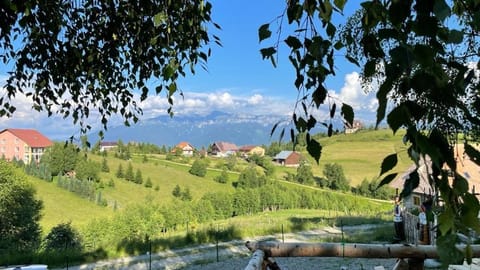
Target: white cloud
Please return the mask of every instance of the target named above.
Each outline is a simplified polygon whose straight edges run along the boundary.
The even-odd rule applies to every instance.
[[[343,87],[341,88],[340,93],[330,93],[337,98],[342,102],[347,104],[351,106],[356,110],[365,110],[370,112],[374,112],[378,105],[375,95],[374,91],[367,92],[362,88],[360,76],[357,72],[353,72],[346,75]]]
[[[248,99],[248,103],[252,105],[256,105],[262,103],[263,100],[263,96],[259,94],[255,94]]]

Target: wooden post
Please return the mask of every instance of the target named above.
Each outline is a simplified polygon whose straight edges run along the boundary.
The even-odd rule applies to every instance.
[[[321,243],[284,243],[269,241],[263,242],[247,242],[246,247],[253,252],[259,249],[265,251],[264,256],[269,257],[342,257],[365,258],[416,258],[420,259],[433,258],[439,258],[436,246],[424,245],[382,244],[361,244]],[[480,245],[472,245],[472,257],[476,258],[480,257]],[[465,250],[466,245],[457,245],[458,250]]]
[[[246,270],[261,270],[266,269],[264,263],[264,258],[265,254],[263,250],[259,249],[257,249],[253,254],[248,264],[245,269]]]

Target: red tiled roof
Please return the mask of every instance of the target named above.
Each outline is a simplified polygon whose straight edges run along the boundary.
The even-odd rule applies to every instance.
[[[193,148],[193,146],[192,146],[187,142],[181,142],[177,144],[175,148],[180,148],[182,149],[188,146],[192,147]]]
[[[19,129],[11,128],[9,129],[5,129],[2,131],[0,133],[9,132],[24,142],[31,147],[48,147],[54,144],[46,137],[36,130],[32,129]]]
[[[239,149],[239,151],[243,152],[247,152],[250,151],[256,147],[255,145],[244,145],[246,146],[241,146]]]

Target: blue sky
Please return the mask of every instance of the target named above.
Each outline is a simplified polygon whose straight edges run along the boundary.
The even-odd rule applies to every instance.
[[[205,114],[217,110],[239,114],[285,115],[286,120],[291,115],[296,99],[297,92],[294,86],[294,70],[287,58],[289,51],[285,48],[281,48],[276,69],[268,60],[262,60],[259,50],[272,44],[273,40],[264,41],[261,45],[258,40],[258,29],[260,25],[270,22],[283,12],[285,1],[264,0],[260,1],[230,0],[213,0],[213,20],[221,26],[223,30],[210,29],[212,33],[220,37],[223,46],[211,45],[212,55],[207,64],[208,72],[198,66],[196,74],[180,79],[179,86],[183,91],[185,97],[176,96],[174,110],[175,114]],[[359,85],[358,68],[339,57],[335,60],[337,76],[328,80],[326,86],[332,96],[353,106],[358,119],[368,123],[373,123],[376,104],[374,92],[366,95]],[[32,112],[30,103],[26,98],[18,96],[14,103],[17,107],[17,112],[12,119],[0,119],[0,128],[17,127],[26,127],[35,128],[48,135],[59,139],[78,134],[78,128],[74,127],[70,119],[64,120],[59,117],[46,118],[46,114]],[[163,95],[149,97],[142,105],[145,119],[165,114],[168,104]],[[350,1],[346,8],[347,15],[352,9],[357,1]],[[0,68],[0,81],[6,78],[5,68]],[[317,113],[319,119],[328,115],[323,109]],[[98,120],[93,116],[90,120],[92,125],[96,126]],[[119,124],[118,119],[112,119],[111,125]],[[274,22],[271,28],[275,35]]]

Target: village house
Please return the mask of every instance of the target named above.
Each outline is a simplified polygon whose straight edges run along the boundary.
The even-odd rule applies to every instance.
[[[183,156],[193,156],[195,149],[190,143],[186,142],[181,142],[175,146],[171,151],[173,152],[171,153],[177,153],[178,150]]]
[[[349,134],[354,133],[363,128],[363,124],[359,121],[358,120],[354,120],[351,126],[349,123],[345,123],[345,127],[344,125],[345,130],[345,134]]]
[[[265,154],[265,150],[263,147],[251,145],[247,145],[240,147],[238,150],[242,157],[246,158],[252,155],[264,156]]]
[[[117,148],[117,142],[100,142],[100,151],[102,152],[111,150],[115,148]]]
[[[408,168],[407,171],[392,181],[389,185],[393,188],[398,189],[398,192],[402,190],[406,179],[408,179],[410,173],[416,169],[419,176],[419,186],[413,190],[411,195],[402,199],[405,209],[414,209],[419,207],[422,203],[435,195],[433,188],[429,183],[428,178],[432,162],[428,156],[420,161],[420,166],[413,165]],[[480,199],[478,191],[480,190],[480,167],[468,157],[465,153],[463,145],[459,144],[454,147],[457,166],[457,172],[465,178],[468,182],[470,191],[476,195]]]
[[[273,156],[273,161],[280,165],[290,167],[294,167],[299,166],[301,158],[301,154],[295,151],[282,151],[279,153],[274,157]]]
[[[27,164],[33,161],[37,163],[40,162],[41,157],[47,148],[52,146],[54,144],[49,139],[36,130],[32,129],[20,129],[11,128],[0,131],[0,154],[7,160],[21,160]]]
[[[211,146],[210,154],[213,156],[220,157],[226,157],[231,155],[235,155],[238,150],[238,148],[235,144],[227,142],[214,142]]]

